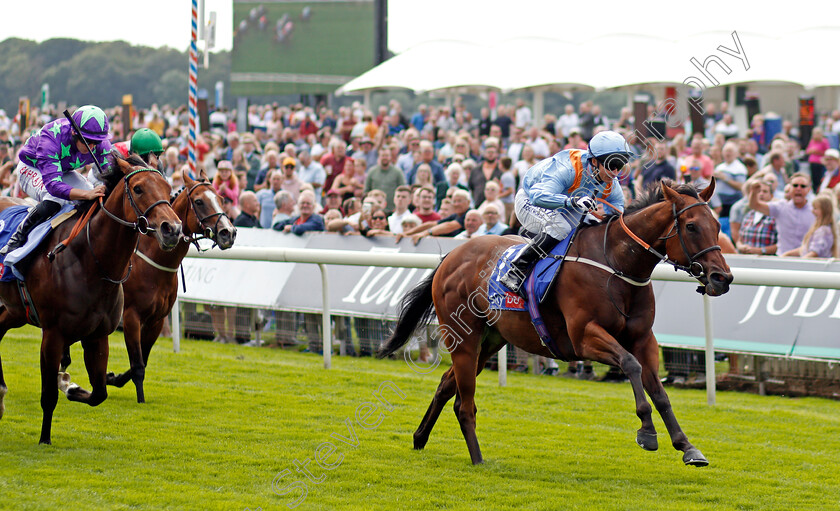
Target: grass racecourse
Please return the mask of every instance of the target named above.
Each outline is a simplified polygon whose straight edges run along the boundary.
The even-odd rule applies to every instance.
[[[333,358],[333,369],[324,371],[320,357],[313,354],[185,341],[180,354],[172,353],[170,342],[161,342],[153,351],[146,379],[146,405],[136,404],[133,385],[111,390],[107,401],[95,408],[69,401],[61,394],[53,423],[52,446],[38,446],[41,417],[39,401],[39,332],[31,327],[10,332],[0,346],[7,385],[6,412],[0,423],[0,509],[120,510],[125,509],[180,509],[281,510],[296,504],[298,509],[403,509],[764,510],[840,510],[840,402],[816,398],[795,399],[719,392],[717,406],[707,407],[705,391],[668,389],[674,408],[687,435],[712,463],[706,468],[685,467],[680,453],[671,448],[661,420],[654,415],[661,441],[658,452],[645,452],[635,444],[636,418],[629,384],[607,384],[510,373],[507,388],[498,388],[496,372],[483,373],[477,384],[478,436],[487,463],[473,467],[450,403],[443,413],[425,451],[412,451],[412,434],[428,405],[443,369],[419,376],[404,361]],[[111,370],[128,368],[121,335],[111,335]],[[80,347],[75,345],[70,371],[75,381],[89,388]],[[395,406],[373,410],[374,392],[389,381],[405,395],[403,400],[385,384],[381,396]],[[296,466],[321,482],[311,482]],[[317,466],[316,455],[329,470]]]

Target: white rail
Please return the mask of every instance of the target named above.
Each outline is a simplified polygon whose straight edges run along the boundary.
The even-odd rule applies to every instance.
[[[235,247],[225,251],[216,250],[201,252],[191,249],[187,257],[218,259],[304,263],[319,264],[322,276],[323,310],[323,345],[324,367],[329,369],[331,365],[331,320],[330,316],[327,274],[325,264],[342,265],[417,268],[436,268],[440,262],[440,256],[433,254],[401,254],[319,249],[249,247]],[[801,287],[821,289],[840,289],[840,274],[830,272],[747,268],[734,268],[733,272],[737,285],[761,285],[787,287]],[[715,403],[714,353],[712,319],[709,298],[705,297],[704,305],[706,348],[707,400],[710,405]],[[697,282],[683,272],[675,272],[671,266],[662,264],[655,268],[651,278],[655,280],[681,282]],[[502,368],[507,368],[505,349],[499,352],[499,375],[500,385],[505,386],[506,375]],[[173,349],[178,352],[180,343],[180,332],[177,313],[173,318]]]

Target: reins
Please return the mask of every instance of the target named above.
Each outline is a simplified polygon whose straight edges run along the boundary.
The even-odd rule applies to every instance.
[[[101,208],[108,217],[120,224],[144,235],[155,231],[149,225],[147,215],[155,207],[162,204],[170,205],[168,200],[159,200],[150,205],[146,210],[141,212],[134,199],[129,186],[129,181],[131,177],[142,172],[155,172],[162,176],[159,170],[149,168],[141,168],[133,171],[123,177],[125,189],[124,202],[126,195],[137,219],[135,222],[130,222],[116,216],[106,208],[103,197],[99,197],[98,201],[89,208],[86,214],[77,221],[67,238],[63,240],[47,254],[48,260],[53,261],[56,255],[65,249],[69,244],[75,238],[85,229],[88,247],[102,276],[103,280],[116,284],[122,284],[128,279],[132,270],[132,265],[129,260],[128,270],[124,278],[116,280],[102,273],[102,266],[93,249],[90,237],[90,222],[97,208]],[[135,244],[135,251],[138,241],[139,237]]]

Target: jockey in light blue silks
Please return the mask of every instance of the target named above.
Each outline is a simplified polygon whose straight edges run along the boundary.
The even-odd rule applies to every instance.
[[[29,213],[9,240],[7,245],[0,250],[0,255],[4,255],[24,245],[32,229],[59,211],[62,205],[79,200],[92,200],[105,194],[105,185],[93,187],[77,170],[96,161],[106,170],[109,164],[105,157],[112,149],[108,141],[109,125],[107,117],[101,109],[92,105],[85,105],[76,110],[72,116],[82,133],[76,133],[67,119],[62,118],[49,122],[27,140],[19,155],[20,162],[16,168],[21,188],[26,194],[39,202]],[[86,140],[91,151],[86,147],[82,137]]]
[[[513,291],[521,294],[520,289],[530,266],[543,256],[547,254],[577,226],[584,215],[596,208],[595,196],[605,200],[616,212],[624,212],[624,196],[617,177],[633,154],[623,136],[613,131],[602,131],[593,137],[587,150],[574,149],[562,151],[534,165],[525,173],[521,190],[515,196],[515,213],[521,224],[533,237],[525,248],[512,260],[508,271],[500,278],[500,282]]]

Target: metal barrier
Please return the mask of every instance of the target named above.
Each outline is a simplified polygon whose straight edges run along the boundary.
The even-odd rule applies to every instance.
[[[326,264],[410,268],[436,268],[440,262],[440,256],[432,254],[418,254],[380,253],[359,251],[292,248],[235,247],[226,251],[211,251],[201,252],[191,249],[187,257],[236,260],[305,263],[318,264],[321,272],[323,301],[322,330],[324,367],[330,369],[332,351],[329,294],[329,285],[326,268]],[[819,271],[737,268],[733,272],[738,285],[793,287],[821,289],[840,289],[840,274]],[[704,295],[705,345],[705,356],[707,395],[708,404],[713,405],[715,401],[715,380],[713,326],[710,298]],[[684,272],[675,272],[671,266],[660,265],[655,268],[651,278],[655,280],[677,282],[697,282]],[[499,380],[502,387],[506,382],[507,355],[504,348],[499,354]],[[178,314],[173,316],[173,349],[179,351],[180,329]]]

